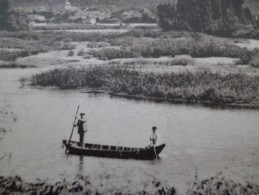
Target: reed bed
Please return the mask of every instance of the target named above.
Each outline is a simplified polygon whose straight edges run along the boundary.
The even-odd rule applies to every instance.
[[[161,182],[155,179],[149,182],[146,182],[142,189],[138,191],[132,186],[125,185],[122,187],[109,186],[110,182],[109,183],[110,176],[104,176],[98,177],[99,179],[93,181],[87,176],[77,175],[72,181],[68,181],[66,178],[55,183],[51,183],[44,180],[38,178],[33,182],[27,182],[23,180],[20,176],[10,176],[8,177],[0,176],[0,194],[17,194],[46,195],[85,194],[99,194],[97,195],[106,194],[127,194],[150,195],[156,195],[160,194],[165,195],[177,195],[177,188],[162,184]],[[238,182],[228,179],[223,176],[219,174],[217,176],[206,179],[196,180],[187,186],[186,195],[203,195],[207,194],[214,195],[255,195],[259,193],[259,186],[251,182]]]
[[[142,191],[136,192],[134,188],[127,187],[125,186],[116,188],[112,186],[107,185],[107,182],[102,180],[109,180],[110,176],[104,177],[106,176],[102,177],[97,181],[92,182],[88,176],[77,175],[71,182],[65,179],[52,184],[46,181],[37,178],[35,182],[25,182],[20,176],[6,177],[0,176],[0,194],[17,194],[46,195],[51,195],[84,194],[94,194],[98,195],[105,194],[137,194],[142,195],[153,194],[176,195],[176,191],[174,187],[170,187],[163,185],[155,179],[150,183],[146,183]]]
[[[206,70],[192,73],[193,72],[187,72],[164,74],[142,72],[127,68],[123,68],[118,66],[95,66],[87,68],[76,68],[72,67],[68,68],[51,70],[40,74],[34,75],[31,80],[31,85],[50,86],[54,86],[63,89],[70,89],[85,88],[97,90],[104,90],[113,94],[117,94],[131,96],[135,96],[143,98],[155,99],[173,101],[183,100],[184,102],[199,103],[229,104],[233,103],[238,104],[242,104],[259,105],[259,80],[258,76],[250,76],[240,73],[227,74],[213,73]]]
[[[178,33],[170,35],[165,33],[161,34],[160,32],[154,33],[148,37],[144,32],[140,31],[131,31],[126,33],[114,36],[115,35],[95,35],[92,40],[96,41],[102,38],[105,42],[109,42],[112,46],[116,46],[121,47],[120,52],[116,50],[107,48],[92,52],[92,55],[100,59],[104,60],[108,59],[109,60],[119,58],[134,58],[135,56],[139,57],[152,58],[157,58],[165,56],[173,57],[177,55],[189,55],[192,57],[226,57],[239,58],[240,60],[237,64],[249,64],[253,58],[258,52],[254,51],[250,51],[245,48],[242,48],[238,46],[221,41],[215,38],[209,38],[203,37],[199,34],[190,34],[182,33],[186,36],[179,37]],[[132,55],[121,55],[122,52],[132,53]]]
[[[144,58],[127,60],[124,62],[120,60],[117,60],[108,62],[109,65],[114,65],[119,64],[123,66],[140,66],[138,65],[145,66],[153,65],[166,66],[172,66],[179,65],[183,66],[190,65],[194,65],[195,63],[195,59],[194,59],[190,56],[186,55],[183,55],[179,56],[175,56],[175,58],[169,58],[165,60],[158,60],[148,59]]]
[[[101,49],[101,51],[99,51],[93,50],[88,53],[91,55],[92,55],[97,58],[101,60],[108,60],[124,58],[134,58],[138,57],[138,54],[132,51],[116,49],[111,49],[103,48],[105,49]]]
[[[196,181],[192,183],[191,187],[187,191],[187,195],[201,195],[205,194],[214,195],[254,195],[259,194],[259,186],[254,184],[255,183],[247,182],[236,182],[223,176],[220,172],[219,174],[214,177],[208,178],[210,179],[196,180]]]

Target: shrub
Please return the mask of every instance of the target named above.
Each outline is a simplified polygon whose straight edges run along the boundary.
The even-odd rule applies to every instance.
[[[98,48],[107,47],[111,44],[103,42],[102,42],[91,42],[86,45],[90,48]]]
[[[71,50],[67,53],[67,57],[72,57],[74,54],[74,52],[75,51]]]
[[[254,52],[254,54],[251,61],[250,60],[250,65],[256,68],[259,68],[259,50],[257,49],[255,49]]]
[[[80,49],[77,53],[78,56],[83,56],[84,54],[84,49]]]
[[[5,51],[0,51],[0,59],[6,61],[14,61],[18,58],[21,57],[25,57],[30,55],[31,54],[27,51],[11,51],[13,52]]]
[[[133,58],[137,57],[137,54],[131,51],[115,49],[102,49],[99,51],[95,51],[93,50],[88,53],[92,55],[95,57],[96,57],[101,60],[109,60],[121,58]]]
[[[75,46],[69,43],[64,43],[66,44],[60,44],[62,45],[58,48],[61,50],[70,50],[75,49]]]
[[[180,56],[175,56],[175,58],[173,60],[169,61],[168,62],[169,65],[182,65],[184,66],[189,65],[193,65],[194,63],[194,61],[191,56],[186,55],[182,55]]]

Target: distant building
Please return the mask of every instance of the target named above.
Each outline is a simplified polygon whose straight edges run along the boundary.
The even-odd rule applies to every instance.
[[[65,6],[65,10],[70,10],[71,8],[71,2],[70,4],[69,0],[66,0]]]
[[[47,26],[47,22],[46,24],[47,21],[45,17],[45,16],[35,14],[32,14],[28,15],[28,18],[30,22],[29,21],[29,26],[32,30],[38,28],[42,28]]]
[[[97,18],[90,18],[90,24],[92,25],[96,25],[97,21]]]

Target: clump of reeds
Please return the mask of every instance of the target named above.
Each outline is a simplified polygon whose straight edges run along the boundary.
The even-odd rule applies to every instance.
[[[144,58],[157,58],[165,56],[173,57],[179,55],[188,55],[192,57],[226,57],[239,58],[238,64],[248,64],[252,59],[255,54],[253,51],[250,51],[245,48],[241,48],[237,46],[228,43],[213,41],[215,40],[205,41],[198,40],[194,37],[189,37],[184,39],[166,38],[161,37],[152,39],[143,39],[143,37],[137,38],[139,37],[127,36],[122,37],[121,35],[116,38],[112,37],[108,40],[111,44],[117,46],[119,46],[123,49],[104,49],[97,51],[93,51],[92,53],[96,58],[107,60],[119,58],[146,57]]]
[[[36,53],[27,51],[10,51],[12,52],[6,51],[0,51],[0,60],[7,61],[14,61],[18,58],[21,57],[25,57],[30,55],[31,54],[36,54],[37,52]]]
[[[85,54],[84,49],[80,49],[77,53],[77,56],[83,56]]]
[[[131,51],[116,49],[109,49],[105,48],[98,51],[93,50],[88,53],[92,55],[95,57],[96,57],[101,60],[109,60],[123,58],[133,58],[137,57],[137,54],[135,52]]]
[[[187,190],[187,195],[211,194],[212,195],[252,195],[259,194],[259,186],[254,184],[250,182],[242,182],[244,183],[235,182],[232,180],[227,178],[220,174],[217,175],[217,176],[209,178],[210,179],[197,180],[193,182],[191,188]]]
[[[70,50],[69,52],[68,50],[67,57],[72,57],[74,55],[74,51],[73,50]]]
[[[86,45],[90,48],[99,48],[111,46],[110,45],[109,43],[101,42],[91,42]]]
[[[133,59],[122,62],[121,60],[111,61],[107,64],[112,65],[121,65],[132,66],[136,66],[141,65],[139,66],[148,65],[152,65],[169,66],[179,65],[184,66],[189,65],[193,65],[195,64],[195,60],[190,56],[186,55],[182,55],[180,56],[176,56],[173,58],[169,58],[165,60],[161,59],[162,60],[156,59],[158,60],[142,59],[144,58],[137,59]]]
[[[41,179],[37,178],[35,182],[25,182],[20,176],[6,177],[0,176],[0,194],[36,194],[47,195],[70,194],[107,194],[105,193],[113,194],[125,194],[127,191],[127,194],[167,194],[176,195],[176,191],[174,187],[169,187],[165,186],[158,181],[154,179],[151,183],[145,184],[142,191],[136,192],[129,187],[120,187],[119,185],[117,189],[115,186],[109,186],[101,179],[97,181],[95,180],[94,182],[99,184],[99,186],[94,185],[88,176],[77,175],[75,179],[70,183],[66,178],[53,184]]]
[[[201,102],[220,104],[252,104],[259,105],[259,78],[255,76],[250,76],[240,73],[234,73],[225,75],[218,73],[213,73],[208,71],[169,73],[165,74],[141,72],[135,70],[113,66],[98,67],[82,68],[75,68],[71,67],[66,69],[57,69],[32,76],[32,85],[51,86],[55,86],[64,89],[86,88],[90,88],[98,90],[102,89],[115,94],[123,94],[131,96],[136,96],[154,99],[158,99],[170,101],[181,100],[188,102],[197,103]]]

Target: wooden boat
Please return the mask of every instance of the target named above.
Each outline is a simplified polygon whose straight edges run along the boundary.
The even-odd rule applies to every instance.
[[[68,154],[83,155],[89,156],[104,157],[116,158],[129,159],[152,160],[156,159],[165,146],[165,144],[159,145],[160,146],[141,148],[133,148],[129,147],[115,146],[103,145],[86,143],[82,145],[78,142],[72,141],[68,142],[67,140],[63,140],[63,144],[66,148],[66,153]]]

